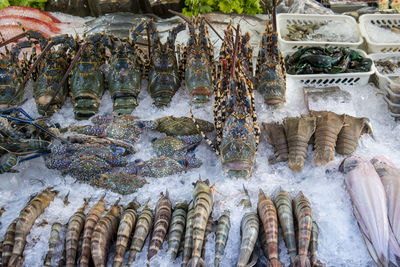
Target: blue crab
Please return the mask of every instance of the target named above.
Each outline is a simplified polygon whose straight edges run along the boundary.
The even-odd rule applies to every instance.
[[[113,168],[126,166],[128,162],[126,155],[127,154],[125,149],[116,146],[112,144],[97,142],[99,143],[85,144],[76,143],[68,144],[51,145],[51,154],[46,157],[46,166],[51,169],[61,170],[65,174],[69,174],[75,178],[85,181],[89,181],[103,173],[110,172]]]
[[[201,160],[194,157],[187,156],[180,159],[176,159],[169,157],[162,156],[160,157],[152,158],[146,161],[138,160],[134,162],[130,163],[124,168],[124,172],[140,176],[154,177],[157,178],[163,177],[186,171],[187,170],[193,168],[199,168],[202,164]]]

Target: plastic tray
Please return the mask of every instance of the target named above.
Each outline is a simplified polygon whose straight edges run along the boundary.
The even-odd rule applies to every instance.
[[[400,14],[365,14],[359,17],[359,27],[362,35],[366,40],[368,49],[368,53],[376,53],[380,52],[384,53],[391,52],[400,52],[400,42],[386,43],[378,43],[371,40],[367,31],[366,26],[367,24],[386,25],[391,25],[400,27]]]
[[[349,16],[343,15],[327,15],[305,14],[277,14],[277,23],[278,35],[281,51],[291,51],[299,49],[305,47],[315,46],[324,47],[329,46],[338,47],[342,47],[357,48],[362,44],[363,40],[359,31],[357,23],[355,19]],[[350,27],[356,28],[359,34],[357,42],[332,42],[310,41],[292,41],[284,40],[282,37],[287,35],[288,33],[287,27],[296,23],[305,25],[307,24],[321,22],[336,23],[342,21],[348,23]]]
[[[387,96],[388,100],[390,100],[392,104],[395,104],[400,105],[400,94],[396,94],[392,92],[389,88],[384,89],[386,90],[386,98]]]
[[[384,99],[386,102],[391,113],[394,114],[400,115],[400,104],[396,104],[390,101],[386,95],[384,98]]]
[[[377,68],[376,68],[375,72],[376,84],[380,89],[384,90],[389,89],[395,94],[400,94],[400,84],[395,82],[387,77],[392,76],[391,74],[384,74],[379,72]],[[370,54],[369,57],[374,61],[382,59],[389,59],[398,58],[399,62],[400,60],[400,52],[394,53],[396,52],[393,52],[389,53],[378,53]]]
[[[367,85],[371,76],[375,71],[375,67],[373,63],[369,72],[340,73],[334,74],[311,74],[293,75],[287,74],[287,77],[302,83],[307,86],[325,87],[330,86],[338,86],[342,85],[349,86],[362,86]],[[363,50],[356,49],[363,57],[370,58]],[[293,52],[287,54],[291,54],[295,52]]]

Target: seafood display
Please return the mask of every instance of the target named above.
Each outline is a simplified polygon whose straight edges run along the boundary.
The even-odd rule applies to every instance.
[[[202,9],[193,18],[180,15],[164,20],[152,14],[110,13],[97,18],[76,18],[62,13],[84,6],[82,14],[95,6],[97,14],[115,10],[119,3],[107,1],[48,1],[66,10],[51,14],[27,8],[11,7],[0,10],[0,49],[0,106],[0,181],[0,266],[143,266],[147,265],[220,266],[344,266],[398,266],[400,257],[400,228],[398,210],[400,179],[397,122],[387,116],[383,100],[395,99],[388,90],[382,95],[372,83],[365,86],[348,88],[341,76],[320,84],[336,88],[312,88],[313,78],[304,89],[292,75],[323,73],[328,77],[341,72],[354,79],[354,72],[376,71],[374,64],[389,83],[389,90],[395,85],[399,59],[389,53],[374,63],[361,51],[345,47],[330,47],[320,43],[290,53],[278,37],[274,6],[272,14],[258,16],[222,14],[204,14]],[[328,17],[321,25],[290,21],[287,29],[280,29],[281,35],[290,30],[289,37],[303,41],[340,35],[348,28],[332,32]],[[130,4],[139,2],[122,0],[121,7]],[[283,2],[277,12],[286,10]],[[372,122],[377,131],[372,133]]]
[[[138,216],[139,203],[135,199],[128,203],[124,209],[119,205],[120,197],[106,212],[104,195],[85,213],[91,199],[83,199],[83,204],[72,215],[66,225],[65,243],[63,255],[59,255],[58,247],[64,235],[60,235],[64,227],[60,220],[55,220],[52,225],[48,245],[49,249],[44,259],[44,266],[52,266],[57,258],[60,266],[88,266],[93,262],[95,266],[106,266],[106,263],[112,263],[112,266],[122,266],[134,264],[137,254],[141,251],[150,232],[149,245],[147,252],[147,259],[149,263],[162,247],[168,232],[168,249],[174,261],[182,250],[182,262],[184,266],[205,266],[204,260],[207,238],[210,233],[215,232],[215,255],[214,266],[221,266],[231,229],[231,214],[230,210],[224,210],[218,220],[217,226],[214,230],[214,222],[211,214],[214,207],[214,185],[210,187],[209,181],[198,179],[194,184],[193,199],[188,206],[186,201],[176,203],[173,213],[168,191],[164,195],[163,191],[156,205],[154,216],[147,202]],[[282,190],[276,198],[275,203],[260,189],[258,205],[258,213],[252,210],[249,192],[244,188],[245,198],[240,201],[244,206],[245,213],[240,226],[242,237],[237,266],[254,266],[258,259],[256,243],[260,231],[260,240],[264,247],[269,260],[268,266],[282,266],[278,259],[278,215],[282,227],[285,240],[294,238],[294,223],[292,214],[291,197],[288,193]],[[299,255],[309,249],[312,261],[315,266],[324,266],[317,258],[319,228],[316,223],[312,221],[312,236],[302,234],[304,225],[303,216],[310,216],[311,209],[307,200],[301,192],[294,200],[295,213],[299,224]],[[15,250],[20,238],[19,226],[20,216],[10,224],[4,236],[2,250],[2,262],[7,263],[3,266],[17,266],[9,262],[16,259]],[[31,202],[41,198],[55,197],[57,191],[48,191],[52,188],[47,188],[35,198]],[[285,241],[288,245],[291,257],[296,256],[296,244]],[[21,263],[22,251],[18,253],[17,264]],[[110,254],[109,247],[113,248]]]
[[[359,72],[366,72],[370,71],[373,64],[372,60],[363,56],[359,51],[347,48],[337,48],[329,47],[325,48],[317,47],[307,47],[305,48],[301,48],[291,55],[286,56],[285,60],[287,73],[292,75],[301,74],[312,74],[325,73],[329,74]]]
[[[256,88],[263,96],[266,104],[267,104],[274,108],[280,108],[286,101],[286,69],[284,60],[278,45],[278,35],[276,26],[275,5],[275,1],[273,1],[273,13],[272,24],[267,25],[266,29],[262,36],[259,54],[257,60],[257,66],[255,80],[256,78]]]

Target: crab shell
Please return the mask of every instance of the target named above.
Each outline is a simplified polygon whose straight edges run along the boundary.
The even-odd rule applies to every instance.
[[[137,189],[142,188],[147,182],[146,180],[135,175],[132,175],[121,172],[118,173],[106,174],[99,175],[101,176],[97,178],[93,178],[90,182],[91,185],[99,188],[103,188],[123,195],[131,194],[137,191]]]
[[[201,161],[196,158],[185,158],[178,160],[170,157],[160,156],[162,157],[152,158],[146,161],[137,161],[133,163],[129,164],[125,167],[125,172],[131,174],[135,174],[139,176],[145,176],[159,178],[175,174],[186,170],[190,168],[197,168],[201,166]]]
[[[188,117],[179,117],[169,116],[167,117],[162,117],[155,120],[156,126],[157,131],[165,133],[169,136],[184,136],[191,135],[200,133],[192,119]],[[205,132],[210,132],[214,130],[214,125],[209,122],[204,120],[196,119],[196,123],[199,125],[200,131]]]

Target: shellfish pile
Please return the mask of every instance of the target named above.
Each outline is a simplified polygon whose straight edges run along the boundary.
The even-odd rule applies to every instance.
[[[267,138],[274,148],[275,158],[270,159],[271,163],[289,161],[289,168],[295,172],[299,172],[303,169],[310,140],[313,140],[314,146],[314,152],[313,163],[317,165],[325,165],[330,161],[334,160],[335,152],[342,155],[349,155],[353,153],[357,146],[359,137],[365,133],[370,133],[372,130],[368,118],[358,118],[345,114],[339,115],[330,111],[311,111],[311,115],[302,115],[299,117],[286,117],[283,124],[277,123],[263,123],[263,127],[267,135]]]

